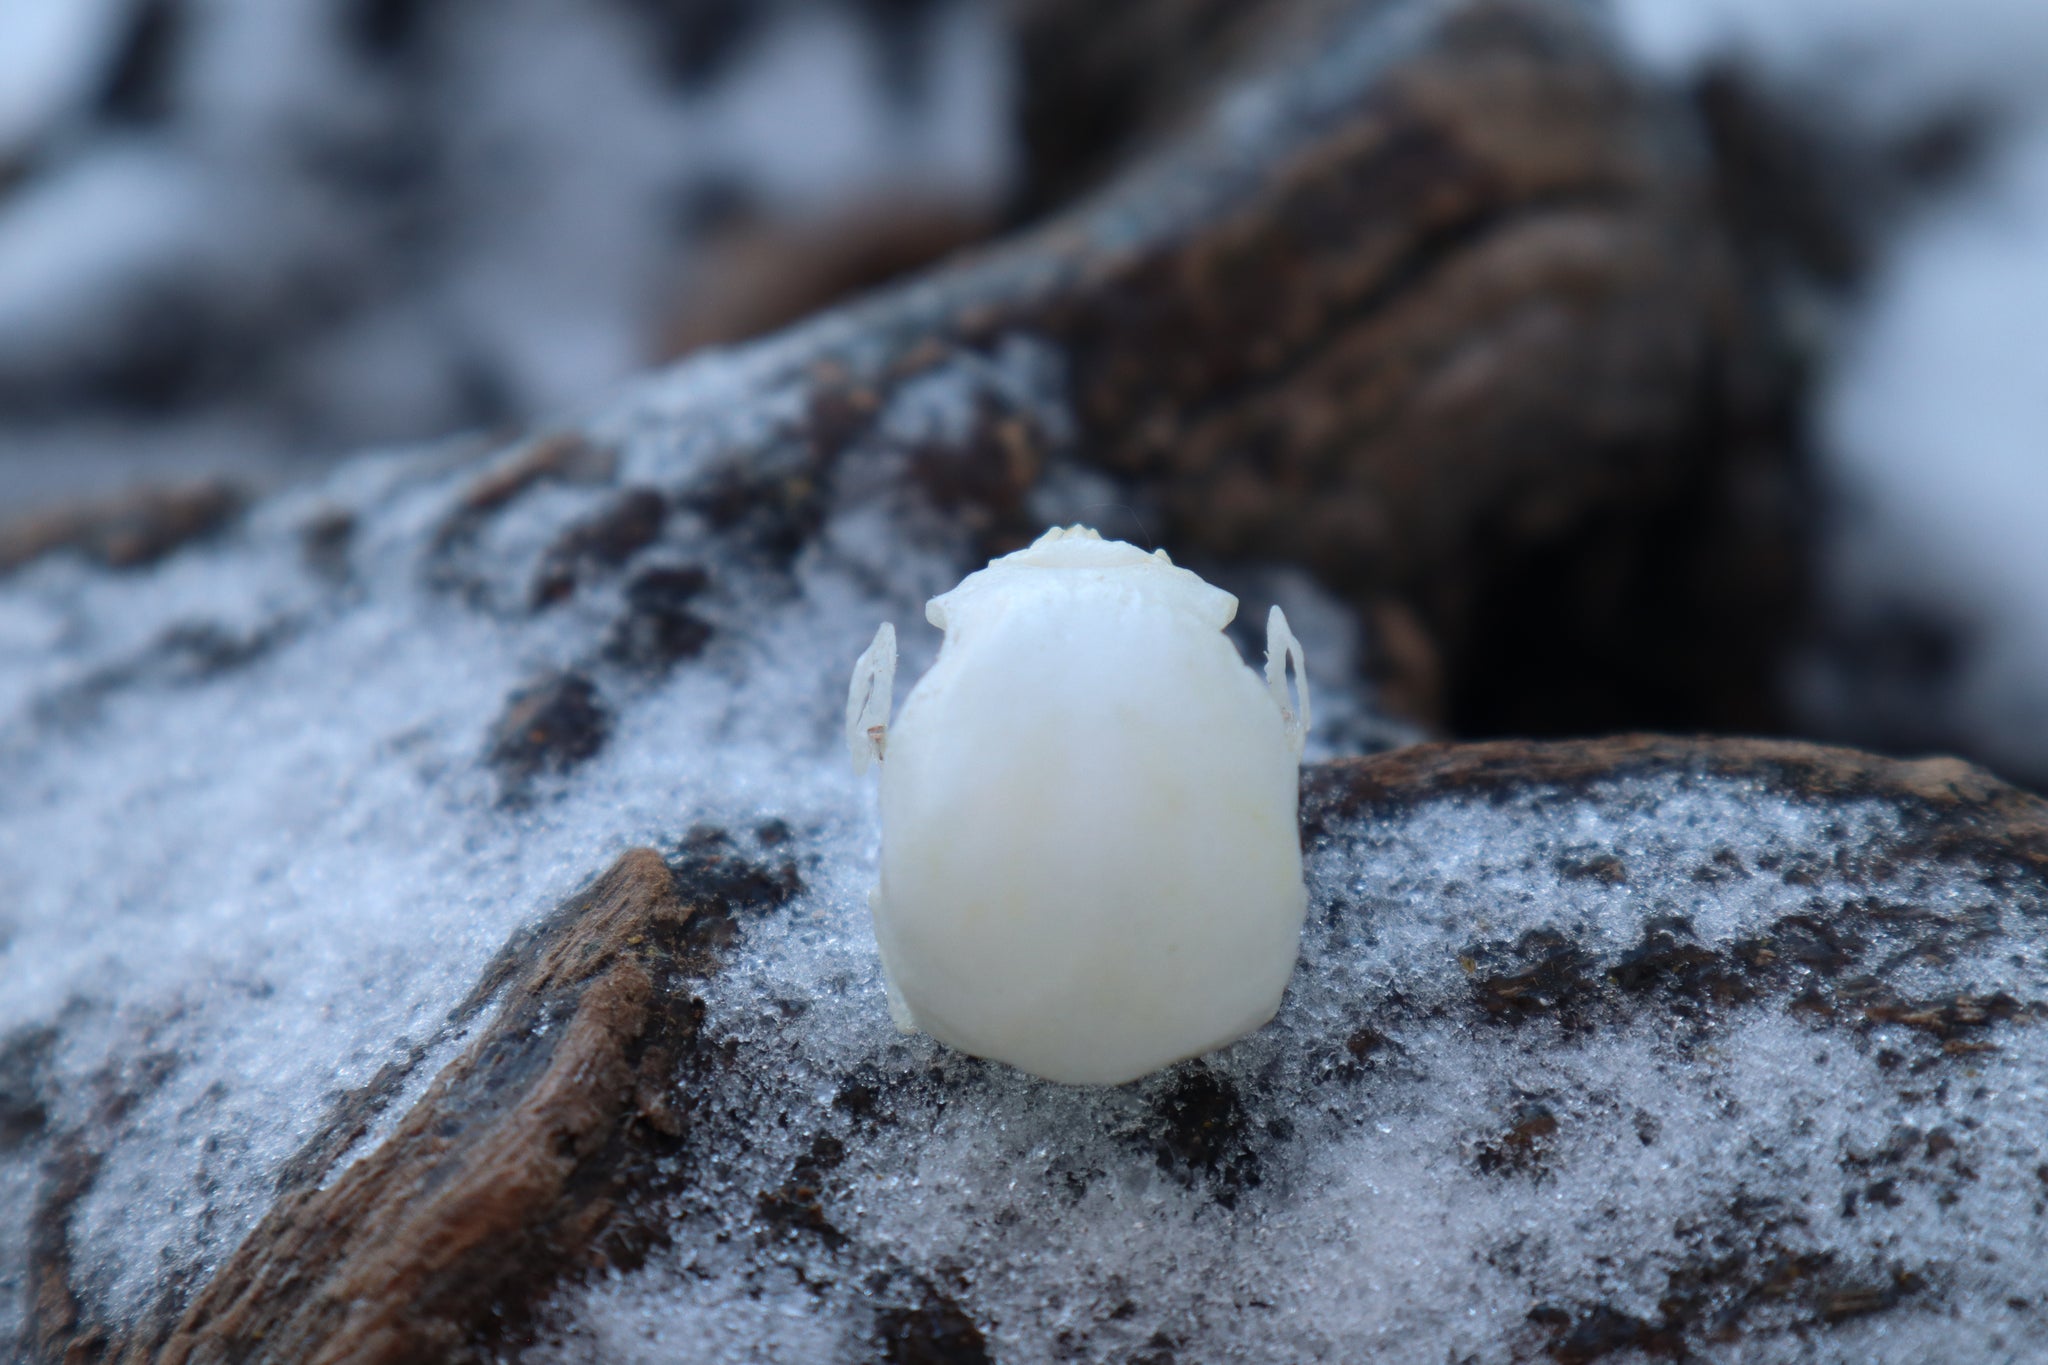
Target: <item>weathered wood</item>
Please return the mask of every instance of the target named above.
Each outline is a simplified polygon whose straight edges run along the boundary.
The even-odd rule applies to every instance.
[[[1778,724],[1776,677],[1804,595],[1803,504],[1790,431],[1791,371],[1756,308],[1722,217],[1707,143],[1686,103],[1633,77],[1577,6],[1558,0],[1485,0],[1449,8],[1410,0],[1293,0],[1222,6],[1173,0],[1102,20],[1099,86],[1132,90],[1162,110],[1104,190],[1036,227],[840,313],[735,399],[778,428],[795,381],[808,418],[771,445],[729,449],[722,484],[648,489],[787,560],[809,541],[832,503],[872,477],[854,456],[894,397],[937,370],[973,368],[1017,345],[1047,351],[1058,369],[1054,414],[985,395],[963,431],[916,440],[896,473],[991,553],[1039,531],[1050,475],[1080,466],[1106,474],[1146,532],[1184,554],[1302,564],[1359,608],[1388,705],[1450,734],[1575,733],[1622,727],[1768,729]],[[438,532],[439,581],[470,591],[462,560],[496,512],[540,481],[604,478],[607,452],[571,432],[543,440],[485,478]],[[1091,9],[1024,4],[1026,43],[1056,48]],[[521,591],[542,607],[567,589],[541,564]],[[1069,68],[1043,56],[1039,99]],[[1198,52],[1184,68],[1159,53]]]
[[[555,917],[548,930],[514,947],[519,965],[488,1028],[442,1074],[384,1143],[323,1188],[307,1182],[282,1194],[271,1213],[196,1298],[161,1349],[132,1344],[126,1357],[177,1363],[244,1361],[392,1362],[454,1359],[471,1348],[486,1326],[570,1269],[602,1265],[618,1249],[604,1243],[616,1202],[649,1180],[649,1163],[676,1144],[684,1127],[673,1082],[695,1033],[686,979],[702,967],[702,930],[731,909],[731,896],[679,878],[653,849],[632,849]]]
[[[1457,12],[1342,103],[1306,111],[1250,165],[1211,165],[1196,181],[1213,196],[1141,251],[1083,253],[1083,281],[1047,302],[1044,325],[1070,340],[1091,453],[1165,514],[1167,539],[1222,554],[1303,562],[1370,612],[1393,611],[1421,625],[1417,648],[1379,656],[1396,691],[1455,734],[1686,723],[1749,729],[1774,723],[1773,661],[1801,594],[1792,453],[1774,431],[1786,399],[1711,206],[1710,172],[1679,111],[1631,80],[1574,17],[1539,5],[1481,4]]]
[[[820,385],[822,466],[905,379],[1022,338],[1054,344],[1071,386],[1073,445],[999,407],[949,448],[921,453],[911,470],[947,512],[981,531],[986,549],[1007,549],[1036,529],[1033,493],[1065,454],[1111,473],[1152,534],[1189,552],[1303,564],[1357,605],[1380,642],[1372,659],[1389,699],[1454,734],[1575,732],[1635,726],[1767,729],[1778,723],[1776,673],[1804,596],[1804,502],[1791,429],[1792,373],[1751,293],[1720,216],[1708,146],[1687,106],[1631,77],[1575,6],[1489,0],[1436,12],[1399,4],[1249,6],[1221,26],[1257,21],[1255,35],[1216,40],[1240,60],[1206,86],[1212,116],[1125,171],[1098,198],[856,317],[893,353],[883,371],[849,362],[845,386]]]
[[[1813,800],[1840,801],[1871,798],[1914,808],[1958,835],[1975,829],[1986,847],[1994,846],[2048,870],[2048,802],[1956,757],[1897,759],[1848,748],[1790,740],[1633,734],[1573,741],[1422,744],[1368,757],[1337,760],[1314,769],[1306,784],[1316,807],[1352,818],[1382,801],[1412,802],[1422,797],[1456,791],[1475,794],[1543,787],[1579,792],[1596,783],[1617,783],[1649,772],[1685,771],[1756,782],[1766,789]]]

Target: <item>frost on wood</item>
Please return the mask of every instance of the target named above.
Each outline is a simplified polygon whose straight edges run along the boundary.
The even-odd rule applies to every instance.
[[[1150,1351],[1259,1362],[1410,1354],[1481,1361],[1629,1359],[1631,1351],[1712,1361],[1996,1359],[2038,1336],[2048,1284],[2048,1201],[2036,1139],[2048,1110],[2038,1033],[2048,1004],[2048,806],[1957,762],[1899,763],[1793,743],[1624,741],[1428,747],[1312,769],[1305,813],[1313,909],[1302,969],[1274,1026],[1222,1053],[1114,1091],[1055,1087],[897,1033],[883,1016],[842,830],[776,826],[737,839],[702,833],[662,858],[642,851],[505,953],[472,998],[504,988],[504,1010],[377,1150],[319,1193],[288,1194],[186,1316],[173,1347],[220,1360],[324,1310],[352,1256],[399,1290],[349,1308],[404,1343],[499,1342],[508,1323],[477,1305],[537,1266],[517,1241],[484,1236],[521,1199],[565,1279],[514,1338],[527,1361],[869,1359],[906,1335],[951,1342],[935,1359],[1123,1359]],[[606,1067],[652,1066],[637,1039],[664,1000],[674,1089],[602,1081]],[[470,1255],[457,1295],[417,1300],[389,1264]],[[320,1288],[282,1292],[294,1269]]]
[[[673,1199],[675,1242],[636,1274],[567,1291],[540,1360],[657,1360],[686,1342],[717,1360],[781,1354],[862,1359],[900,1311],[962,1314],[990,1359],[1119,1359],[1162,1350],[1198,1359],[1627,1359],[1631,1351],[1743,1360],[1998,1358],[2040,1331],[2047,1233],[2036,1134],[2048,1112],[2038,1032],[2048,980],[2048,807],[1959,764],[1898,764],[1808,746],[1624,741],[1588,745],[1444,747],[1322,767],[1308,781],[1312,917],[1303,971],[1274,1027],[1209,1060],[1115,1092],[1064,1091],[897,1036],[871,1007],[822,983],[873,978],[859,946],[804,921],[803,912],[757,918],[707,990],[704,1033],[727,1057],[697,1100],[703,1157]]]
[[[711,965],[708,949],[737,912],[777,903],[796,889],[793,870],[762,877],[710,841],[701,840],[666,863],[654,849],[635,849],[496,963],[467,1008],[478,1010],[502,977],[506,1005],[372,1156],[354,1163],[322,1189],[311,1185],[338,1150],[323,1131],[309,1144],[271,1213],[192,1304],[157,1358],[169,1362],[265,1358],[314,1361],[342,1355],[393,1361],[450,1357],[537,1276],[545,1284],[559,1263],[630,1263],[635,1247],[616,1240],[619,1202],[651,1194],[682,1143],[684,1114],[676,1084],[695,1043],[696,1011],[683,986]],[[347,1105],[335,1117],[344,1134],[360,1136],[361,1117]]]

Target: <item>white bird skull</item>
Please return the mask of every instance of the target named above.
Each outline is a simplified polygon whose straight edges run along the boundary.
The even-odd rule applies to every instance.
[[[1166,558],[1079,527],[1052,530],[1026,549],[997,560],[928,604],[926,617],[946,635],[938,658],[891,723],[887,720],[897,649],[887,623],[855,668],[846,733],[857,769],[881,757],[881,881],[869,899],[896,1020],[963,1051],[1066,1083],[1118,1084],[1257,1030],[1277,1009],[1296,960],[1306,901],[1297,821],[1298,765],[1310,710],[1301,652],[1277,606],[1269,616],[1267,676],[1262,684],[1223,634],[1237,600]],[[1300,705],[1287,699],[1290,664]]]

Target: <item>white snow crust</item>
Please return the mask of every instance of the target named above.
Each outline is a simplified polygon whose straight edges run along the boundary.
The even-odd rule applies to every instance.
[[[1350,1360],[1377,1354],[1496,1361],[1541,1353],[1550,1329],[1529,1314],[1609,1309],[1652,1322],[1673,1279],[1725,1258],[1821,1257],[1830,1283],[1920,1285],[1889,1308],[1816,1330],[1810,1297],[1757,1302],[1718,1359],[1919,1361],[1935,1350],[1996,1359],[2038,1328],[2048,1277],[2037,1137],[2048,1118],[2036,1023],[1996,1025],[1993,1051],[1950,1059],[1898,1023],[1849,1031],[1787,1011],[1784,993],[1697,1015],[1646,1002],[1512,1024],[1483,1016],[1469,993],[1534,930],[1553,930],[1587,954],[1596,980],[1660,917],[1683,916],[1702,947],[1722,954],[1790,914],[1828,915],[1870,892],[1867,877],[1827,855],[1903,829],[1891,807],[1814,808],[1738,781],[1670,776],[1587,801],[1563,792],[1437,800],[1308,849],[1311,907],[1302,965],[1274,1024],[1230,1049],[1131,1086],[1092,1091],[1048,1085],[898,1033],[888,1015],[865,904],[880,843],[870,790],[847,771],[841,737],[846,672],[879,619],[909,620],[964,569],[962,542],[896,494],[908,444],[988,404],[1057,430],[1065,384],[1052,355],[1023,341],[959,358],[899,392],[838,470],[826,520],[785,571],[681,507],[635,565],[703,563],[714,583],[693,606],[715,629],[705,654],[658,678],[591,661],[622,602],[618,578],[533,614],[524,593],[546,545],[615,490],[543,483],[499,512],[452,568],[423,551],[497,452],[466,444],[366,458],[265,504],[227,537],[121,578],[54,556],[0,586],[0,1043],[51,1029],[48,1135],[84,1141],[102,1160],[69,1230],[80,1289],[119,1318],[220,1263],[268,1207],[278,1175],[341,1092],[420,1054],[387,1126],[467,1036],[447,1022],[494,951],[631,845],[786,821],[803,892],[755,917],[705,990],[707,1045],[726,1057],[696,1097],[684,1192],[644,1215],[670,1239],[641,1269],[563,1288],[526,1358],[541,1361],[872,1359],[878,1313],[944,1294],[1003,1359]],[[805,367],[850,334],[832,320],[773,343],[688,364],[590,427],[619,451],[618,483],[687,492],[730,450],[772,470],[802,417]],[[1926,960],[1889,961],[1914,943],[1905,928],[1875,932],[1856,962],[1904,993],[2048,996],[2041,906],[1962,867],[1885,891],[1977,927]],[[598,756],[513,801],[480,757],[506,696],[540,671],[589,667],[612,723]],[[33,1162],[0,1150],[0,1335],[18,1332],[38,1178]],[[819,1212],[843,1242],[764,1221],[759,1204],[824,1143],[844,1153],[817,1186]],[[1343,614],[1290,575],[1266,575],[1319,661],[1354,647],[1318,630]],[[344,577],[305,560],[301,528],[339,510],[356,518]],[[1884,1201],[1866,1164],[1902,1132],[1918,1134]],[[1501,1143],[1533,1105],[1556,1122],[1523,1159]],[[1318,706],[1361,715],[1337,673],[1318,667]],[[1615,884],[1562,870],[1605,854],[1627,867]],[[906,671],[930,665],[932,631],[904,637]]]

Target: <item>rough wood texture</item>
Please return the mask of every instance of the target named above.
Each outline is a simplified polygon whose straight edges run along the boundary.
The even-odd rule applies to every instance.
[[[1049,308],[1048,326],[1071,338],[1092,453],[1163,510],[1175,543],[1305,563],[1368,609],[1420,621],[1420,649],[1382,660],[1421,715],[1461,734],[1681,723],[1748,729],[1773,723],[1769,662],[1799,591],[1793,492],[1766,342],[1747,313],[1706,196],[1708,172],[1672,110],[1632,84],[1567,16],[1524,5],[1481,5],[1456,16],[1340,107],[1311,116],[1248,174],[1220,176],[1208,216],[1146,252],[1090,259],[1085,283]]]
[[[490,1027],[437,1080],[387,1141],[328,1186],[292,1189],[200,1294],[158,1352],[132,1347],[127,1358],[184,1363],[239,1361],[390,1362],[456,1359],[503,1309],[567,1269],[605,1264],[604,1233],[616,1201],[647,1180],[647,1162],[679,1139],[683,1122],[672,1083],[695,1028],[683,982],[702,950],[689,939],[692,916],[706,904],[683,899],[671,868],[651,849],[630,850],[533,940],[513,950],[521,964]]]
[[[1455,734],[1566,733],[1633,726],[1767,729],[1776,724],[1775,669],[1803,596],[1802,497],[1792,444],[1790,369],[1753,302],[1719,216],[1707,146],[1686,107],[1635,82],[1572,6],[1496,0],[1433,13],[1408,5],[1147,6],[1145,15],[1179,14],[1242,61],[1207,87],[1213,108],[1235,108],[1125,171],[1099,199],[932,281],[929,291],[860,314],[878,335],[914,320],[890,369],[899,378],[1024,337],[1052,341],[1066,363],[1079,457],[1112,474],[1157,537],[1193,551],[1304,564],[1358,605],[1379,639],[1374,661],[1393,703]],[[1043,429],[991,410],[975,437],[916,466],[943,506],[1005,549],[1035,529],[1031,496],[1061,444]],[[887,397],[857,381],[826,410],[850,413],[853,432]]]

